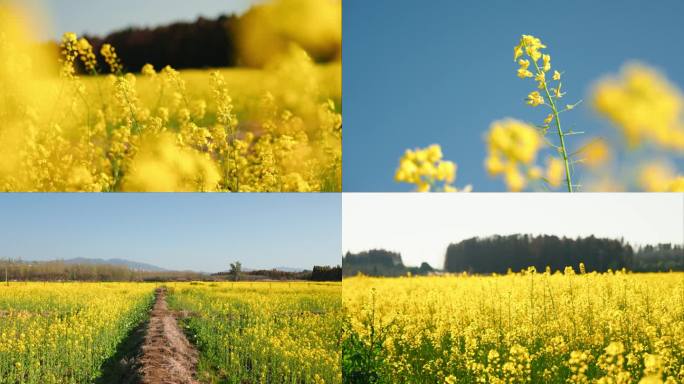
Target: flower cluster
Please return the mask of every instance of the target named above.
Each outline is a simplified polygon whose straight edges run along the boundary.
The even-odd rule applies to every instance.
[[[514,61],[517,61],[520,67],[517,72],[517,76],[521,78],[533,78],[538,84],[538,89],[543,91],[551,101],[552,98],[559,99],[564,95],[561,91],[561,75],[558,71],[554,71],[552,75],[552,80],[558,82],[556,88],[548,88],[546,77],[551,68],[551,59],[550,55],[541,53],[540,50],[546,48],[546,45],[542,44],[541,40],[531,35],[523,35],[518,45],[514,47]],[[546,104],[546,101],[539,91],[531,91],[527,98],[527,103],[532,106],[536,106]],[[535,72],[530,71],[530,60],[532,60]],[[548,125],[552,119],[552,116],[548,122],[544,122]],[[537,62],[542,59],[541,65]],[[521,59],[526,56],[529,59]]]
[[[641,166],[638,171],[638,183],[645,191],[652,192],[684,192],[684,176],[677,175],[671,166],[662,162],[652,161]]]
[[[560,159],[553,157],[548,158],[545,170],[536,163],[537,156],[542,147],[542,137],[537,129],[523,122],[512,118],[493,122],[486,136],[488,155],[485,161],[485,167],[490,175],[494,176],[503,174],[505,183],[510,191],[519,191],[523,189],[530,183],[545,181],[548,185],[556,187],[562,183],[563,164]]]
[[[628,145],[633,147],[643,143],[652,143],[665,148],[684,152],[684,96],[660,74],[652,68],[636,63],[625,65],[619,75],[604,78],[596,84],[592,97],[593,105],[599,113],[607,118],[623,133]]]
[[[597,113],[611,122],[621,134],[618,140],[612,146],[604,145],[605,148],[598,148],[593,141],[583,149],[583,155],[586,164],[591,167],[594,178],[600,180],[594,190],[611,190],[638,189],[649,191],[684,191],[684,176],[676,168],[676,159],[684,154],[684,98],[681,91],[662,74],[647,65],[634,62],[624,65],[619,74],[607,76],[599,80],[593,88],[591,96],[592,105]],[[613,175],[625,175],[616,179]],[[619,163],[615,162],[616,157],[620,159]],[[613,152],[618,154],[612,157]]]
[[[395,174],[395,181],[414,184],[418,192],[438,191],[449,192],[455,192],[459,190],[453,186],[456,176],[456,164],[450,161],[442,160],[443,155],[441,148],[438,144],[434,144],[422,149],[406,150],[405,154],[400,160],[400,164]],[[472,187],[468,186],[463,189],[468,192]]]
[[[100,52],[103,57],[108,65],[111,72],[115,74],[119,74],[124,69],[115,51],[114,47],[106,43],[102,45]]]

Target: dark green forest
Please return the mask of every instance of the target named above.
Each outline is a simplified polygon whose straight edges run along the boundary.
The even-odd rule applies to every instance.
[[[239,37],[241,26],[245,19],[254,19],[259,17],[260,6],[255,6],[243,15],[222,15],[213,19],[201,17],[191,22],[177,22],[149,28],[131,27],[111,32],[105,36],[87,35],[83,36],[92,44],[95,52],[99,52],[103,44],[107,43],[112,45],[121,59],[127,71],[137,72],[147,63],[151,63],[157,70],[169,65],[176,69],[232,67],[256,67],[254,63],[245,62],[240,56]],[[323,63],[336,60],[340,51],[339,42],[331,41],[326,44],[310,47],[303,42],[299,42],[315,61]],[[55,52],[59,52],[59,41],[46,42],[47,47]],[[99,68],[108,68],[103,58],[98,55]],[[82,74],[87,74],[80,62],[76,62],[77,68]],[[287,40],[297,41],[291,36],[283,35],[277,37]],[[269,26],[261,25],[262,35]]]
[[[352,276],[361,273],[371,276],[401,276],[410,273],[417,275],[426,275],[435,270],[427,263],[423,262],[420,267],[408,267],[404,265],[400,254],[398,253],[381,249],[375,249],[354,254],[348,252],[343,258],[342,268],[344,276]]]

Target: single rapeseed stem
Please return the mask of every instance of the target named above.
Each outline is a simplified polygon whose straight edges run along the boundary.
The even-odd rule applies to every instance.
[[[551,113],[544,121],[541,134],[545,135],[551,123],[555,121],[555,125],[560,145],[548,144],[557,149],[563,160],[565,171],[565,179],[568,192],[574,192],[577,185],[573,184],[571,168],[573,164],[566,146],[566,137],[571,135],[579,134],[583,132],[563,131],[560,119],[560,113],[573,109],[579,102],[572,105],[568,105],[563,109],[559,109],[558,102],[565,94],[561,90],[562,85],[560,72],[554,69],[551,80],[556,82],[556,87],[551,87],[547,81],[546,74],[551,71],[551,56],[540,51],[546,47],[539,38],[529,35],[522,35],[519,45],[514,47],[514,59],[520,66],[516,75],[521,78],[534,78],[538,83],[538,89],[544,92],[544,96],[538,91],[532,91],[526,99],[526,103],[533,107],[545,105],[551,109]],[[530,59],[534,66],[535,74],[529,70]],[[527,60],[520,57],[527,57]],[[541,58],[541,66],[539,61]]]

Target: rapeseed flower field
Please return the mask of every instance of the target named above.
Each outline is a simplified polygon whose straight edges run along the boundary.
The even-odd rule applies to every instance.
[[[341,63],[317,65],[303,49],[293,43],[261,70],[221,69],[178,71],[168,66],[159,69],[145,64],[140,74],[128,73],[114,46],[105,43],[97,53],[87,40],[71,32],[63,35],[58,56],[38,47],[31,35],[31,18],[16,7],[3,4],[0,9],[0,146],[4,149],[0,162],[0,191],[225,191],[230,192],[341,191]],[[98,67],[98,55],[107,63],[106,68]],[[77,73],[77,66],[83,67],[87,74]]]
[[[341,321],[341,283],[273,282],[165,283],[168,305],[199,353],[199,361],[196,375],[200,382],[249,383],[341,383],[340,355]],[[0,383],[92,383],[102,376],[105,362],[111,359],[135,329],[148,320],[158,284],[148,283],[65,283],[12,282],[0,288]],[[132,360],[140,357],[132,355],[123,357]]]
[[[154,285],[145,283],[49,283],[27,282],[0,286],[0,383],[90,383],[99,377],[102,364],[115,354],[118,344],[146,317],[153,300]]]
[[[587,272],[581,264],[578,270],[536,272],[533,268],[517,273],[490,276],[454,275],[420,277],[374,278],[359,276],[343,280],[343,302],[345,321],[343,341],[343,374],[347,383],[678,383],[684,382],[684,273],[635,274],[625,271]]]
[[[224,282],[220,283],[170,283],[169,303],[172,308],[191,313],[184,323],[200,350],[199,377],[203,382],[240,383],[301,383],[306,384],[341,383],[340,355],[341,315],[341,283],[278,282]]]

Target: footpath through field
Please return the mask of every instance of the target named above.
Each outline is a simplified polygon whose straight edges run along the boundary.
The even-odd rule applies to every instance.
[[[166,290],[163,286],[155,291],[155,302],[150,314],[149,320],[133,331],[127,340],[123,342],[118,353],[109,366],[104,368],[103,377],[96,383],[159,384],[196,384],[200,383],[195,379],[198,353],[195,347],[188,340],[179,326],[175,313],[169,310],[166,301]]]
[[[194,384],[199,382],[194,379],[196,368],[198,353],[194,346],[189,342],[179,326],[174,313],[168,310],[166,299],[166,288],[157,288],[155,303],[150,315],[150,319],[143,345],[141,349],[142,354],[139,361],[140,376],[142,384]]]

